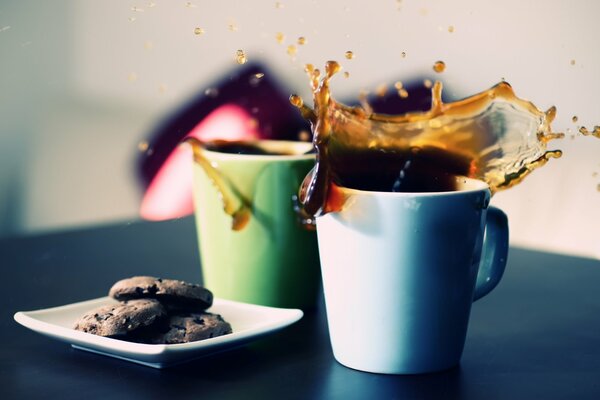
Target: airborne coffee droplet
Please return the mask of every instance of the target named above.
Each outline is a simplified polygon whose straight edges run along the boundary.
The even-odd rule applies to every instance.
[[[247,57],[244,51],[242,50],[237,50],[236,55],[236,62],[241,65],[246,63],[247,61]]]
[[[441,73],[445,71],[446,66],[444,62],[442,61],[436,61],[433,66],[433,70],[437,73]]]
[[[384,97],[387,93],[388,88],[387,85],[383,84],[382,84],[378,86],[375,91],[376,96],[380,97]]]
[[[138,143],[138,150],[141,152],[145,152],[147,151],[149,147],[149,143],[146,141],[142,141]]]
[[[296,55],[297,51],[297,47],[294,45],[289,45],[286,50],[287,54],[292,57],[294,57]]]
[[[291,95],[290,98],[290,102],[295,106],[298,108],[300,108],[302,107],[304,103],[302,98],[300,96],[296,95]]]
[[[285,39],[285,35],[281,32],[277,32],[275,36],[277,43],[281,44],[283,43]]]

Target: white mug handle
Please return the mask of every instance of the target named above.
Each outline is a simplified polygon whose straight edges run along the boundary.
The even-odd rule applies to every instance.
[[[479,267],[473,301],[475,301],[483,297],[493,290],[502,278],[505,268],[507,259],[509,238],[508,223],[506,215],[500,209],[493,207],[489,207],[487,211],[487,216],[485,228],[485,237],[483,247],[482,259]]]

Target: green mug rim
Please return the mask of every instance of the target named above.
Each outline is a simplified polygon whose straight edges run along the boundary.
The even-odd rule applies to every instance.
[[[264,155],[229,153],[210,150],[203,148],[202,151],[211,161],[229,161],[234,160],[248,162],[258,161],[265,162],[263,161],[277,162],[315,159],[315,153],[305,153],[313,148],[312,142],[280,140],[272,140],[252,139],[250,140],[236,140],[235,142],[247,144],[256,145],[266,150],[273,149],[273,151],[283,148],[293,148],[293,152],[298,154],[285,154],[287,155],[276,154]]]

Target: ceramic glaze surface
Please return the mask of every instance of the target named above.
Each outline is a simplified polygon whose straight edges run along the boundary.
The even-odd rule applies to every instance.
[[[490,195],[486,185],[476,181],[469,181],[466,187],[459,191],[442,193],[382,193],[343,189],[348,199],[342,211],[317,218],[317,228],[330,336],[335,357],[341,363],[355,369],[384,373],[421,373],[445,369],[457,364],[462,354],[474,292],[480,298],[494,288],[503,274],[508,246],[508,230],[505,216],[500,210],[488,207]],[[483,245],[484,229],[489,232]]]
[[[316,300],[319,283],[319,261],[316,234],[302,227],[293,208],[292,196],[297,193],[301,181],[314,164],[314,155],[302,154],[311,148],[311,143],[260,141],[268,145],[272,143],[279,148],[286,146],[297,155],[243,155],[204,151],[204,155],[233,189],[247,200],[251,208],[251,216],[247,225],[239,231],[232,230],[232,218],[223,211],[221,195],[198,163],[194,163],[194,190],[195,212],[204,284],[212,290],[217,297],[276,307],[296,307],[303,308],[313,306]]]

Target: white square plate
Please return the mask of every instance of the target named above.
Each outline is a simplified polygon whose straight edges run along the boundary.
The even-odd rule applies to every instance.
[[[142,344],[99,336],[74,330],[72,325],[85,313],[95,308],[117,302],[109,296],[97,299],[41,310],[17,312],[13,317],[17,322],[26,327],[40,333],[71,344],[75,348],[109,356],[156,368],[162,368],[240,346],[290,325],[302,318],[303,312],[297,309],[284,309],[261,306],[219,299],[214,299],[213,306],[207,311],[219,314],[231,324],[233,333],[227,335],[189,343],[164,345]]]

